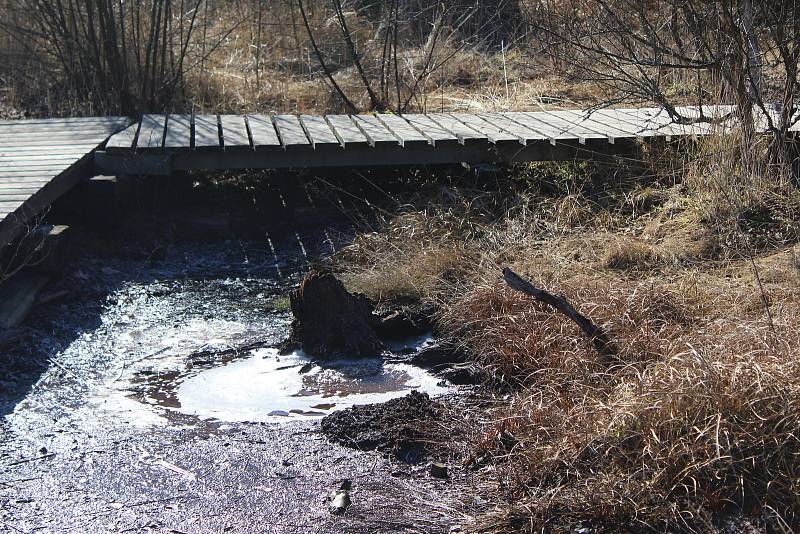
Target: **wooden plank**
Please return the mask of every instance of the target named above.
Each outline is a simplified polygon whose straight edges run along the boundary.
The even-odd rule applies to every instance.
[[[565,139],[577,140],[582,144],[586,143],[587,139],[603,139],[607,140],[607,137],[596,132],[590,131],[547,112],[510,112],[503,115],[522,124],[529,127],[535,128],[534,124],[540,124],[558,132],[557,136],[550,138],[563,140]]]
[[[105,135],[87,140],[75,140],[55,141],[51,139],[40,140],[31,140],[23,142],[15,141],[0,143],[0,151],[7,150],[12,151],[16,150],[37,151],[46,151],[53,147],[58,148],[79,147],[93,147],[98,145],[104,141],[107,137]]]
[[[112,125],[87,125],[80,127],[76,126],[72,127],[64,128],[52,126],[0,127],[0,132],[4,135],[71,135],[92,134],[109,136],[123,128]]]
[[[625,129],[623,125],[600,118],[592,118],[582,111],[565,110],[550,112],[559,117],[575,124],[589,131],[593,131],[606,137],[612,143],[617,139],[632,139],[638,136]]]
[[[592,112],[591,116],[600,119],[611,121],[619,127],[629,127],[633,133],[638,137],[649,137],[657,135],[657,129],[652,122],[646,119],[630,113],[626,110],[622,109],[599,109]]]
[[[406,147],[432,145],[431,141],[401,116],[393,114],[378,114],[376,116],[381,123],[399,139],[401,146]]]
[[[75,125],[79,126],[90,125],[108,125],[123,126],[127,125],[130,121],[127,117],[121,116],[112,116],[110,117],[82,117],[60,118],[36,119],[20,119],[0,120],[0,128],[19,126],[23,127],[37,125]]]
[[[280,140],[275,130],[274,126],[270,117],[266,115],[247,115],[247,121],[252,138],[254,150],[273,149],[281,146]]]
[[[31,154],[14,154],[12,155],[0,154],[0,165],[8,165],[19,162],[31,162],[46,161],[50,160],[55,161],[62,161],[77,160],[91,152],[94,147],[88,150],[61,154],[54,153],[52,154],[46,154],[39,152]]]
[[[322,116],[310,115],[301,115],[300,120],[312,144],[315,149],[322,148],[337,147],[341,148],[342,146],[339,140],[331,128]]]
[[[446,130],[456,136],[460,144],[464,145],[481,144],[486,144],[489,138],[484,134],[479,132],[459,121],[447,114],[431,114],[427,116]]]
[[[0,162],[5,161],[26,161],[40,159],[56,159],[72,157],[78,159],[91,152],[97,147],[95,146],[89,146],[79,151],[74,148],[70,150],[60,149],[54,149],[50,154],[42,151],[31,151],[5,152],[0,151]]]
[[[0,169],[0,181],[7,182],[17,180],[27,180],[31,178],[46,176],[53,177],[69,166],[63,166],[51,168],[37,168],[34,170],[22,170],[18,169],[8,170]]]
[[[298,117],[294,115],[276,115],[274,118],[274,123],[279,134],[283,147],[287,149],[306,148],[312,146],[303,129]]]
[[[20,201],[24,202],[28,200],[31,196],[40,190],[42,188],[38,188],[31,191],[18,191],[14,192],[0,191],[0,202]]]
[[[68,167],[83,158],[68,158],[66,159],[57,159],[15,162],[10,162],[6,163],[0,160],[0,171],[10,171],[8,172],[20,171],[24,169],[29,169],[34,170],[42,168],[46,169],[62,167]]]
[[[30,181],[17,183],[10,183],[0,182],[0,196],[6,193],[15,192],[15,193],[37,191],[51,180],[49,180]]]
[[[400,145],[400,140],[392,133],[373,115],[351,115],[353,121],[366,137],[370,145],[374,147],[395,146]]]
[[[175,149],[187,149],[191,148],[192,134],[192,116],[187,114],[170,114],[168,118],[164,143],[164,148]]]
[[[526,146],[527,144],[549,139],[549,138],[538,131],[533,130],[510,119],[509,119],[498,113],[486,113],[477,115],[484,120],[502,129],[512,135],[516,136],[522,145]]]
[[[407,121],[427,138],[432,146],[452,144],[460,142],[457,136],[444,128],[427,116],[422,114],[406,114],[402,116]]]
[[[21,155],[28,154],[32,155],[52,153],[57,154],[83,152],[87,152],[93,149],[101,143],[97,143],[64,145],[54,144],[14,146],[0,146],[0,158],[4,155]]]
[[[49,182],[54,176],[47,174],[36,176],[9,176],[0,178],[0,188],[7,187],[23,187],[29,184],[40,184]]]
[[[546,123],[519,112],[505,112],[497,114],[506,119],[519,124],[527,128],[532,131],[540,133],[545,139],[549,140],[552,145],[556,145],[559,140],[572,140],[576,138]]]
[[[325,118],[337,136],[344,148],[356,147],[369,145],[369,141],[348,115],[329,115]]]
[[[455,113],[450,115],[455,119],[465,124],[474,130],[479,132],[486,136],[491,143],[495,144],[512,142],[517,143],[521,142],[519,137],[513,135],[473,114],[461,113]]]
[[[221,148],[217,115],[194,115],[194,148],[198,150],[211,150]]]
[[[132,124],[123,130],[111,136],[106,145],[106,149],[114,151],[117,150],[129,150],[135,148],[135,143],[139,128],[140,123],[138,122]]]
[[[222,134],[222,139],[225,150],[236,150],[251,149],[250,140],[245,119],[243,115],[220,115],[220,122]]]
[[[1,210],[7,213],[12,213],[24,204],[23,200],[0,200],[0,210]]]
[[[162,115],[144,115],[142,119],[136,147],[137,151],[159,149],[163,146],[163,141],[165,133],[166,120],[166,116]]]
[[[89,143],[93,142],[100,143],[109,137],[108,133],[88,132],[83,132],[79,134],[36,134],[32,133],[24,134],[9,134],[0,132],[0,144],[8,144],[11,142],[18,144],[48,140],[52,142],[59,141],[81,141]]]

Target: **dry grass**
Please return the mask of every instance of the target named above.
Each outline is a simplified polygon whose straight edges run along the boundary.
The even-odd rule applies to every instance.
[[[380,298],[413,297],[439,303],[439,327],[510,389],[511,397],[470,422],[473,437],[463,445],[467,464],[483,472],[499,506],[476,523],[484,531],[571,532],[582,525],[609,532],[656,531],[723,532],[726,521],[751,521],[776,531],[799,522],[800,370],[795,356],[800,348],[800,273],[797,251],[791,247],[764,249],[754,257],[766,294],[760,295],[749,259],[741,259],[741,244],[727,246],[720,222],[709,220],[705,192],[698,185],[629,187],[617,194],[601,186],[597,191],[575,175],[593,168],[567,166],[563,169],[522,169],[527,190],[500,198],[449,189],[435,200],[416,200],[382,232],[362,237],[338,264],[350,286]],[[617,350],[613,358],[600,356],[571,321],[501,283],[499,267],[507,264],[547,290],[560,294],[609,332]],[[769,303],[773,323],[766,319],[763,298]]]

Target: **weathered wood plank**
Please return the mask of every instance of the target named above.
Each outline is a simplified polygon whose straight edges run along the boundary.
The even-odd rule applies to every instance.
[[[187,114],[170,114],[167,121],[166,132],[164,140],[164,148],[169,149],[173,149],[190,148],[192,140],[192,116]]]
[[[587,130],[560,118],[548,112],[511,112],[503,114],[507,117],[526,126],[537,128],[533,125],[540,124],[558,132],[557,136],[550,137],[554,139],[565,140],[563,139],[577,140],[582,144],[586,143],[587,139],[607,139],[606,136]]]
[[[49,183],[50,179],[45,179],[41,180],[32,180],[24,182],[8,183],[4,181],[0,181],[0,197],[4,194],[13,192],[15,193],[37,191],[43,186]]]
[[[0,150],[17,151],[21,150],[28,151],[46,151],[52,148],[60,149],[78,147],[82,148],[87,146],[94,147],[102,143],[102,142],[109,137],[105,135],[81,140],[70,139],[62,141],[48,139],[44,139],[25,141],[11,141],[0,143]]]
[[[393,134],[373,115],[351,115],[353,121],[366,137],[370,145],[374,147],[392,146],[396,146],[400,144],[400,140]]]
[[[123,130],[111,136],[106,144],[106,149],[111,151],[118,150],[129,150],[135,148],[135,143],[139,129],[140,122],[135,122]]]
[[[378,114],[376,116],[381,123],[399,139],[401,146],[406,147],[432,145],[432,142],[400,115],[390,114]]]
[[[406,114],[402,117],[410,123],[414,127],[425,135],[429,139],[431,146],[440,146],[459,143],[459,140],[457,136],[444,128],[429,117],[422,114]]]
[[[515,142],[521,142],[518,137],[507,132],[496,126],[489,123],[476,115],[464,113],[455,113],[450,115],[455,119],[486,136],[492,144]]]
[[[519,124],[533,131],[541,134],[543,138],[549,140],[552,145],[556,145],[558,141],[562,140],[577,139],[570,134],[567,134],[559,129],[555,128],[549,124],[528,115],[517,112],[505,112],[498,114],[504,118]]]
[[[49,168],[59,166],[64,167],[72,164],[82,158],[81,157],[55,158],[39,160],[10,161],[6,162],[0,159],[0,170],[5,171],[12,171],[26,169]]]
[[[301,115],[300,120],[307,134],[311,141],[312,145],[315,149],[321,148],[342,147],[341,143],[331,128],[322,116],[308,115]]]
[[[427,116],[456,137],[461,145],[486,144],[489,138],[484,134],[477,131],[447,114],[432,114]]]
[[[286,149],[309,148],[311,144],[303,129],[298,117],[294,115],[276,115],[274,118],[274,123],[278,132],[284,148]]]
[[[0,120],[0,127],[13,127],[17,126],[26,127],[40,125],[75,125],[79,126],[98,125],[102,126],[107,125],[124,126],[130,122],[129,118],[122,116],[114,116],[110,117],[83,117],[61,118],[35,119],[18,119]]]
[[[89,144],[85,143],[81,144],[63,145],[56,144],[36,146],[20,146],[8,147],[0,146],[0,157],[18,155],[28,155],[46,154],[50,153],[55,154],[59,154],[83,152],[84,153],[98,146],[102,141]]]
[[[4,202],[19,201],[23,202],[27,201],[30,197],[42,188],[36,188],[36,189],[25,191],[17,191],[13,192],[5,191],[0,190],[0,202]]]
[[[627,127],[631,129],[632,133],[638,137],[649,137],[657,135],[657,127],[648,119],[627,113],[625,110],[617,109],[598,109],[591,113],[591,117],[604,121],[610,121],[619,127]]]
[[[252,149],[244,116],[240,115],[220,115],[220,120],[223,144],[226,150],[235,149],[243,150]]]
[[[530,143],[534,143],[548,138],[542,134],[507,118],[497,113],[483,113],[478,115],[482,119],[502,129],[512,135],[516,136],[521,144],[525,146]]]
[[[594,132],[607,138],[612,143],[617,139],[631,139],[637,136],[622,128],[622,126],[608,120],[604,121],[601,119],[594,119],[586,115],[585,113],[568,110],[562,111],[553,111],[552,114],[589,132]]]
[[[194,148],[198,150],[209,150],[221,148],[218,123],[216,115],[194,115]]]
[[[370,143],[366,137],[348,115],[329,115],[325,118],[339,139],[344,148],[353,148],[366,146]]]
[[[16,180],[27,180],[34,177],[48,176],[50,177],[54,176],[69,166],[67,165],[62,165],[58,166],[53,166],[49,168],[43,167],[38,167],[34,169],[23,170],[19,169],[14,169],[10,170],[4,169],[0,169],[0,180],[6,182]]]
[[[57,161],[63,161],[78,160],[93,149],[93,148],[85,151],[76,151],[68,153],[61,153],[45,154],[41,153],[25,154],[11,154],[13,155],[0,154],[0,165],[11,165],[20,162]]]
[[[256,115],[247,115],[247,121],[252,137],[253,145],[255,150],[267,150],[276,148],[282,146],[271,119],[268,115]]]
[[[163,141],[165,133],[166,119],[165,115],[143,115],[138,137],[136,150],[147,150],[160,149],[163,145]]]
[[[0,129],[0,143],[5,144],[12,142],[16,144],[34,142],[46,140],[53,142],[70,141],[74,141],[90,143],[95,142],[98,144],[110,136],[108,134],[89,131],[76,134],[71,134],[67,133],[61,134],[36,134],[32,133],[20,134],[13,134],[9,133],[5,130]]]

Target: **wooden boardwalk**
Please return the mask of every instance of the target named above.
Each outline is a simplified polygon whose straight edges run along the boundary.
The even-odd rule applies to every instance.
[[[15,120],[0,121],[0,253],[4,246],[29,228],[35,218],[50,206],[52,202],[94,171],[93,152],[113,134],[131,124],[132,120],[122,117]]]
[[[581,111],[339,115],[145,115],[139,122],[120,117],[0,121],[0,252],[35,221],[56,199],[86,177],[96,174],[167,175],[175,171],[300,168],[346,166],[415,165],[536,161],[587,158],[624,152],[631,148],[636,140],[651,137],[701,136],[713,132],[708,123],[678,125],[660,108],[634,109],[602,109],[589,113]],[[729,106],[703,107],[705,116],[724,116],[733,109]],[[678,108],[684,116],[699,115],[699,108]]]
[[[145,115],[140,122],[113,136],[104,150],[95,154],[98,168],[108,173],[149,174],[169,174],[175,171],[300,168],[339,166],[416,165],[420,164],[510,162],[571,159],[619,152],[631,146],[631,141],[653,136],[670,137],[708,134],[712,130],[707,122],[688,125],[675,124],[661,108],[638,109],[602,109],[589,114],[582,111],[553,111],[541,112],[338,115]],[[705,115],[724,114],[732,109],[727,106],[704,107]],[[698,108],[680,108],[681,113],[698,115]]]

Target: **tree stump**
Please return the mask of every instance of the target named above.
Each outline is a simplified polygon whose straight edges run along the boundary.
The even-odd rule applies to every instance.
[[[291,335],[281,348],[281,352],[285,353],[300,349],[313,357],[326,359],[376,356],[385,348],[376,332],[380,319],[374,315],[372,305],[366,296],[350,294],[334,275],[325,271],[313,271],[308,273],[297,290],[290,292],[290,305],[294,318],[291,327]]]

